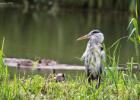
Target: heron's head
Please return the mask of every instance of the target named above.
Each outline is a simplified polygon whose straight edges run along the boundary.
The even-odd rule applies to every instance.
[[[98,43],[102,43],[104,39],[104,37],[103,33],[99,30],[93,30],[91,31],[87,34],[78,38],[77,40],[81,40],[88,39],[92,40]]]

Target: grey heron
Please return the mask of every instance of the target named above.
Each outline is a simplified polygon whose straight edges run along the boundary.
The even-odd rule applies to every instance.
[[[91,83],[91,81],[96,80],[98,80],[98,83],[96,84],[96,88],[98,88],[100,84],[101,77],[102,71],[103,73],[104,66],[103,62],[105,61],[105,53],[103,49],[102,44],[104,40],[104,36],[102,32],[98,30],[93,30],[88,33],[88,34],[81,37],[76,40],[90,39],[88,40],[90,41],[88,41],[86,49],[81,58],[84,62],[85,67],[87,76],[88,78],[88,82]]]

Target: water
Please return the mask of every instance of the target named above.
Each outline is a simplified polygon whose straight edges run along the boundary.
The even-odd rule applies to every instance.
[[[128,35],[128,32],[126,31],[128,24],[129,19],[129,15],[127,12],[107,11],[92,11],[88,12],[85,10],[66,10],[58,12],[56,15],[49,14],[48,11],[44,10],[40,11],[31,10],[25,13],[23,13],[22,9],[8,8],[0,8],[0,42],[2,42],[2,38],[5,37],[5,45],[4,52],[6,57],[30,58],[33,59],[44,58],[53,59],[59,62],[59,63],[76,64],[83,64],[76,58],[78,57],[80,58],[86,47],[86,45],[87,41],[85,41],[77,42],[76,39],[80,36],[86,34],[93,29],[99,28],[97,29],[99,29],[104,33],[106,46],[108,47],[114,42],[121,37]],[[122,40],[120,44],[120,63],[126,63],[133,55],[135,58],[135,50],[133,44],[125,39]]]

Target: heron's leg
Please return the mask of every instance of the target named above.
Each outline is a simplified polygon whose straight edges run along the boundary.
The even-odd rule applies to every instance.
[[[100,69],[100,70],[97,76],[97,83],[96,88],[99,88],[101,80],[102,68],[101,66]]]
[[[88,83],[91,83],[91,74],[89,73],[87,73],[88,81]]]
[[[87,73],[88,83],[91,83],[91,74],[89,70],[90,69],[87,69]]]
[[[96,86],[97,90],[99,88],[101,79],[101,75],[98,75],[98,78]]]
[[[88,77],[88,83],[91,83],[91,77]]]

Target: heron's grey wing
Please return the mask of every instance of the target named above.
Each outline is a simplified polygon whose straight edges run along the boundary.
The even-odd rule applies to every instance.
[[[105,51],[103,49],[101,52],[101,60],[104,61],[105,61],[105,56],[106,58]]]
[[[100,68],[101,74],[103,72],[104,73],[105,72],[104,68],[106,55],[104,50],[102,50],[101,53],[101,64]]]

